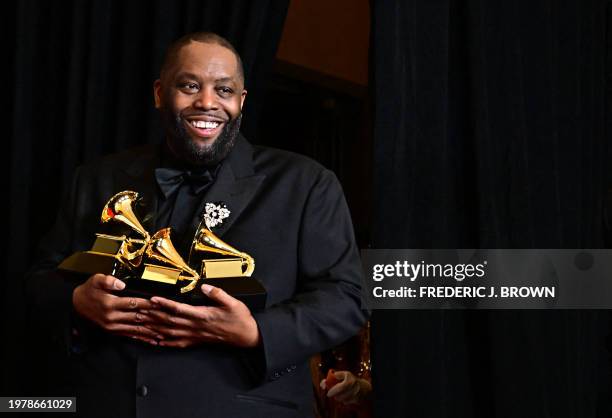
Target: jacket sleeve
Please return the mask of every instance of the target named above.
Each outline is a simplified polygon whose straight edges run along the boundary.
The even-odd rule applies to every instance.
[[[76,210],[75,206],[80,170],[76,170],[70,189],[62,199],[56,220],[51,230],[44,236],[39,244],[36,261],[26,274],[25,281],[25,287],[28,304],[28,315],[30,324],[36,327],[37,332],[49,334],[55,339],[62,339],[68,343],[71,336],[72,293],[77,284],[65,280],[56,273],[56,266],[73,251],[72,245],[75,232]]]
[[[361,291],[362,269],[349,211],[340,185],[334,174],[328,170],[322,170],[310,191],[304,207],[300,228],[298,248],[298,268],[297,289],[294,297],[271,307],[262,312],[254,314],[262,339],[261,353],[265,360],[265,374],[268,380],[275,380],[315,353],[331,348],[357,333],[366,320],[367,313],[361,309]]]

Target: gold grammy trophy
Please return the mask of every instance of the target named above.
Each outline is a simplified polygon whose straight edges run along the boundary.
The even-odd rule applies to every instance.
[[[255,264],[254,259],[246,253],[237,250],[217,237],[202,220],[191,247],[190,258],[197,259],[200,272],[190,266],[177,251],[171,241],[171,228],[162,228],[151,236],[142,225],[134,212],[134,206],[138,198],[138,193],[131,191],[122,191],[111,197],[102,210],[101,219],[102,224],[113,224],[127,228],[130,233],[119,235],[96,233],[96,239],[91,250],[74,253],[63,261],[57,268],[61,271],[67,273],[72,277],[86,278],[97,273],[113,275],[125,281],[127,286],[123,294],[147,297],[158,295],[197,305],[208,304],[208,300],[199,289],[198,284],[207,283],[222,288],[245,303],[252,309],[264,309],[266,293],[264,288],[257,280],[250,277],[254,270]],[[205,258],[208,253],[215,254],[215,258]]]
[[[251,256],[243,252],[237,250],[214,235],[203,220],[200,225],[191,249],[190,255],[194,253],[209,252],[219,254],[225,256],[230,256],[230,258],[218,259],[203,259],[201,266],[201,274],[207,278],[251,276],[255,267],[255,261]]]

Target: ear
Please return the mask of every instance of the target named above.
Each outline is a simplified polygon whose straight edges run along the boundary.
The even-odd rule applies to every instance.
[[[154,81],[153,88],[154,98],[155,108],[158,109],[161,107],[161,81],[162,80],[158,79]]]
[[[241,111],[247,94],[247,92],[248,91],[243,89],[240,100],[241,100],[241,106],[240,104]]]

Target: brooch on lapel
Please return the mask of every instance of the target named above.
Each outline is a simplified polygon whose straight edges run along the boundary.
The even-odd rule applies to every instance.
[[[205,204],[205,208],[203,216],[206,226],[210,229],[218,225],[222,224],[224,219],[228,218],[231,212],[224,203],[217,204],[209,202]]]

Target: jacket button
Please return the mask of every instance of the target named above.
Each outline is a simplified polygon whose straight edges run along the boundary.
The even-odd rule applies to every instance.
[[[138,396],[144,397],[147,396],[148,392],[148,387],[145,385],[141,385],[143,386],[138,387],[136,392]]]

